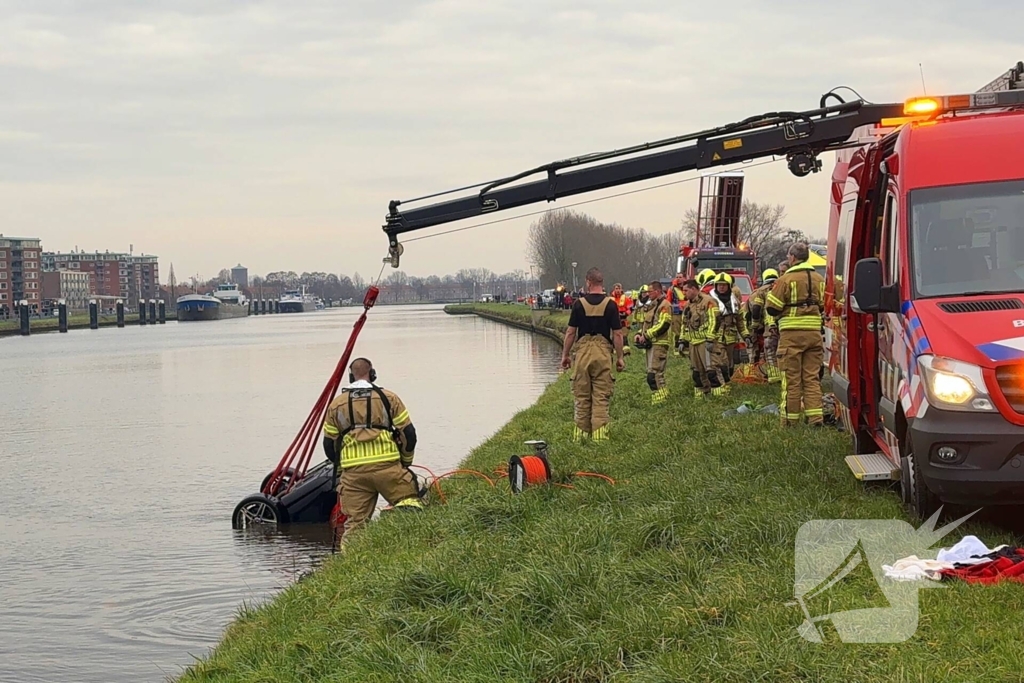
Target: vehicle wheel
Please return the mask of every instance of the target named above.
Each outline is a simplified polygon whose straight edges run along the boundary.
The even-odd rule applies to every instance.
[[[940,507],[941,503],[937,496],[928,489],[923,479],[918,463],[919,455],[914,452],[912,441],[908,434],[905,440],[905,451],[901,458],[901,472],[900,485],[901,497],[905,505],[922,520],[926,520]]]
[[[288,468],[283,475],[278,483],[277,490],[279,491],[284,489],[290,481],[294,473],[294,468]],[[275,472],[271,471],[264,478],[260,486],[260,491],[264,492],[268,483]],[[273,494],[278,493],[275,490]]]
[[[273,499],[263,494],[255,494],[245,498],[237,505],[232,516],[232,529],[242,529],[263,526],[276,525],[280,517],[277,506]]]

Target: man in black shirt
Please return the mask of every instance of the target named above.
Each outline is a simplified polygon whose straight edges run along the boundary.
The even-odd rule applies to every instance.
[[[609,406],[614,384],[612,373],[612,354],[614,350],[617,371],[624,370],[622,327],[615,301],[604,293],[603,276],[597,268],[591,268],[586,275],[587,294],[573,304],[563,346],[562,367],[568,370],[573,364],[569,353],[574,350],[575,364],[572,385],[575,400],[574,441],[581,441],[590,436],[595,442],[608,440]]]

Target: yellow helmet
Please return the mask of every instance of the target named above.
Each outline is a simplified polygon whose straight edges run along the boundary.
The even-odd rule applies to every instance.
[[[709,282],[716,276],[713,270],[709,268],[705,268],[698,273],[695,279],[698,284],[702,287]]]
[[[734,279],[730,274],[725,272],[721,272],[715,276],[714,281],[716,285],[720,283],[725,283],[731,287],[734,281]]]
[[[762,282],[766,282],[770,280],[778,280],[779,274],[777,270],[773,268],[768,268],[763,271],[762,276]]]

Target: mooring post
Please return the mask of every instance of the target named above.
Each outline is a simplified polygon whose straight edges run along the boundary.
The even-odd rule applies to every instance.
[[[20,317],[20,332],[22,336],[28,336],[30,333],[30,312],[27,300],[21,300],[19,309]]]
[[[67,303],[63,298],[58,301],[58,331],[65,334],[68,330]]]
[[[122,328],[125,326],[125,313],[124,304],[123,300],[118,299],[116,303],[117,327]]]
[[[89,327],[93,330],[98,329],[98,305],[96,300],[90,300],[89,305]]]
[[[156,316],[156,303],[155,299],[150,299],[148,303],[149,307],[149,324],[157,324]]]
[[[145,300],[140,299],[138,303],[138,307],[139,321],[140,326],[146,326],[146,304]]]
[[[158,320],[159,324],[166,324],[166,308],[164,300],[160,299],[158,302]]]
[[[267,314],[267,300],[265,299],[261,299],[261,314]]]
[[[275,298],[274,303],[274,313],[280,313],[280,300]]]

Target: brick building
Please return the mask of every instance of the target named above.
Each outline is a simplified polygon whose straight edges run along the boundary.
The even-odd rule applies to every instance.
[[[67,270],[44,271],[42,275],[43,281],[43,299],[57,301],[63,298],[70,310],[79,310],[87,308],[93,294],[90,274],[86,272]]]
[[[10,237],[0,234],[0,311],[12,311],[21,300],[26,301],[29,307],[36,311],[41,310],[42,294],[41,242],[39,238],[30,238]]]
[[[136,255],[127,253],[93,252],[74,251],[69,253],[47,252],[43,259],[46,269],[55,271],[66,270],[90,274],[90,294],[100,296],[121,298],[129,308],[138,303],[139,299],[155,299],[160,298],[158,257],[150,255]]]

